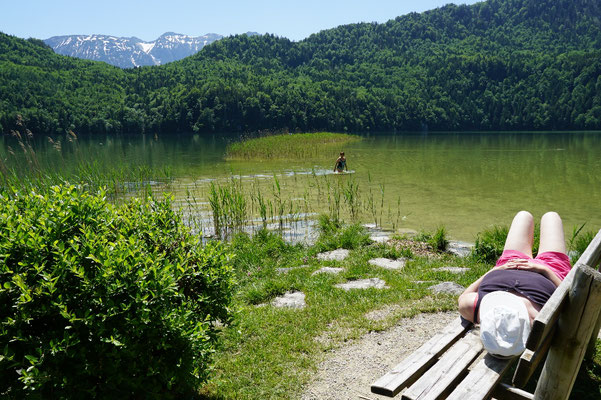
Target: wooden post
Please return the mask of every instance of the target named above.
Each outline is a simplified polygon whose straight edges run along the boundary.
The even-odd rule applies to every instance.
[[[552,345],[549,352],[535,392],[535,399],[554,400],[563,400],[568,399],[593,331],[597,322],[601,305],[601,273],[583,264],[577,264],[573,284],[569,294],[569,302],[568,306],[559,318],[557,331]]]
[[[601,311],[600,309],[600,314],[597,319],[597,322],[591,336],[591,338],[588,345],[586,354],[585,355],[585,359],[591,359],[594,357],[596,345],[597,337],[599,336],[599,332],[601,328]]]
[[[601,260],[601,229],[589,244],[589,245],[578,261],[581,262],[592,267],[592,268],[597,269]],[[591,336],[585,356],[588,360],[594,356],[596,341],[601,328],[601,312],[597,319],[597,322]]]

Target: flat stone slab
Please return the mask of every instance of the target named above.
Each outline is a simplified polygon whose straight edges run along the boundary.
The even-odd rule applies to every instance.
[[[305,300],[305,293],[298,291],[294,292],[288,292],[283,295],[278,297],[274,299],[271,303],[274,307],[285,308],[303,309],[306,305]]]
[[[281,274],[290,272],[292,270],[309,267],[307,266],[309,265],[303,265],[296,267],[292,267],[278,268],[277,267],[276,272]]]
[[[430,286],[428,289],[432,290],[436,294],[446,293],[449,294],[461,294],[465,289],[464,287],[456,283],[452,282],[443,282],[436,285]]]
[[[406,235],[412,237],[417,235],[419,233],[416,230],[407,228],[398,228],[397,231],[397,233],[404,235]]]
[[[317,258],[320,260],[325,261],[341,261],[343,260],[349,255],[350,251],[346,249],[338,249],[331,251],[317,254]]]
[[[438,271],[442,271],[449,272],[457,274],[461,274],[466,272],[469,271],[469,268],[455,267],[440,267],[442,268],[437,268],[434,270]]]
[[[385,258],[377,258],[369,260],[369,264],[379,267],[391,270],[395,270],[402,269],[405,265],[407,260],[405,258],[401,258],[396,260]]]
[[[381,234],[383,235],[372,235],[370,236],[370,240],[376,243],[387,243],[390,239],[391,238],[387,235]]]
[[[322,273],[337,274],[345,270],[343,268],[325,267],[320,268],[320,269],[313,272],[312,275],[314,275]]]
[[[386,286],[386,282],[379,278],[369,278],[365,279],[351,281],[344,283],[335,285],[335,287],[344,289],[345,290],[360,289],[364,289],[373,288],[380,289],[389,288]]]
[[[470,255],[474,245],[470,243],[458,241],[450,241],[447,247],[447,251],[458,256],[459,257],[464,258]]]

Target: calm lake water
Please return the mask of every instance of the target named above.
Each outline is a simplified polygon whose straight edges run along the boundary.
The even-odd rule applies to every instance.
[[[146,166],[155,170],[169,171],[171,181],[151,180],[155,192],[174,192],[177,207],[200,222],[203,231],[210,230],[210,208],[207,202],[209,184],[228,186],[232,176],[248,198],[247,211],[258,219],[258,207],[252,199],[259,192],[274,205],[281,204],[285,210],[271,214],[293,215],[296,220],[313,219],[317,213],[333,212],[336,195],[340,196],[339,208],[344,218],[349,220],[352,203],[362,223],[377,222],[387,228],[432,231],[443,224],[453,239],[473,241],[479,231],[496,224],[508,225],[516,211],[528,209],[538,218],[546,211],[555,210],[563,216],[567,236],[571,235],[572,229],[585,223],[588,231],[601,229],[601,157],[601,132],[525,133],[497,133],[460,133],[364,135],[364,140],[341,149],[329,149],[313,159],[293,159],[274,161],[225,161],[223,157],[228,138],[198,135],[79,138],[75,147],[64,138],[51,143],[46,140],[34,145],[40,165],[68,174],[76,172],[79,161],[95,161],[100,168],[113,167],[128,169]],[[338,150],[346,152],[350,174],[334,176],[331,172]],[[3,155],[14,161],[7,153],[11,138],[3,138]],[[343,200],[345,191],[356,196],[351,202]],[[13,143],[12,147],[18,158],[20,150]]]

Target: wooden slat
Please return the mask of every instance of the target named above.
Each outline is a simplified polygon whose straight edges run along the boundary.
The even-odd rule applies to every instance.
[[[402,394],[402,400],[436,400],[451,386],[453,382],[467,374],[467,369],[471,364],[483,350],[483,346],[477,331],[472,331],[469,332],[449,349],[444,354],[436,363]]]
[[[463,326],[459,317],[444,328],[442,332],[436,335],[409,356],[392,370],[372,384],[371,391],[378,394],[393,397],[406,387],[412,383],[437,360],[439,356],[456,342],[470,326]]]
[[[500,383],[495,389],[493,393],[493,399],[498,400],[533,400],[534,396],[533,394],[517,388],[511,386],[504,383]]]
[[[472,370],[468,375],[455,389],[447,398],[447,400],[480,400],[490,397],[494,388],[500,381],[503,375],[517,359],[517,357],[509,359],[502,359],[496,358],[489,354],[487,354]]]
[[[549,333],[558,319],[559,313],[566,302],[567,294],[572,285],[575,271],[575,268],[572,269],[543,307],[535,320],[527,342],[526,348],[533,351],[537,350],[544,339]],[[601,229],[590,243],[575,265],[582,264],[595,267],[599,264],[601,259]]]
[[[599,266],[600,261],[601,257],[601,229],[595,237],[591,242],[579,260],[595,269]],[[590,341],[584,358],[592,358],[594,354],[595,350],[596,342],[598,336],[601,329],[601,313],[599,317],[598,317],[596,325],[592,332]],[[601,268],[598,269],[601,271]]]
[[[513,380],[514,385],[521,387],[525,386],[528,380],[541,361],[544,359],[550,345],[556,323],[563,308],[568,301],[568,293],[573,284],[576,267],[575,266],[566,277],[550,298],[537,316],[533,324],[532,330],[527,341],[526,350],[520,359]],[[596,266],[601,258],[601,229],[581,256],[576,265],[587,265]],[[601,319],[598,319],[597,327],[601,323]]]
[[[601,311],[600,309],[600,314],[597,318],[597,321],[595,327],[592,332],[590,341],[589,342],[585,356],[585,359],[591,359],[594,357],[596,349],[596,344],[599,333],[601,329]]]
[[[567,302],[568,294],[574,278],[575,268],[572,269],[557,288],[535,318],[531,331],[526,344],[526,348],[532,351],[536,351],[540,346],[545,337],[550,333],[558,319],[561,311]]]
[[[536,351],[526,349],[523,353],[520,358],[512,381],[515,386],[522,389],[527,383],[541,362],[545,360],[548,350],[551,346],[555,329],[552,329],[543,341],[543,342]]]
[[[560,315],[557,333],[550,349],[538,383],[535,394],[537,399],[550,400],[565,400],[569,396],[585,353],[593,330],[596,324],[601,304],[601,273],[582,264],[578,264],[574,269],[576,273],[573,286],[569,294],[570,308]]]

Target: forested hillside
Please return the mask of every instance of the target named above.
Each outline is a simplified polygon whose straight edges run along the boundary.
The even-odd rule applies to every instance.
[[[273,36],[235,36],[213,43],[194,56],[161,67],[147,67],[123,71],[105,64],[83,61],[56,55],[39,40],[27,41],[0,34],[0,123],[5,133],[12,129],[19,113],[33,132],[52,133],[70,129],[79,133],[119,133],[196,131],[201,132],[283,130],[377,131],[428,129],[436,130],[577,129],[601,129],[601,2],[589,0],[491,0],[470,6],[448,6],[420,14],[412,13],[381,24],[352,24],[317,33],[298,43]]]

